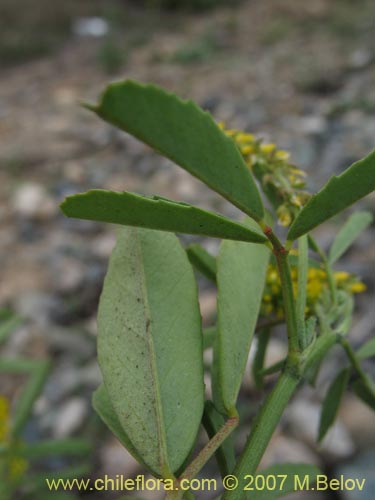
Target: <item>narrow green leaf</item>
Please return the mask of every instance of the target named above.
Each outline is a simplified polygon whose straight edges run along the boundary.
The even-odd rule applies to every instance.
[[[196,285],[193,272],[185,252],[176,235],[141,229],[126,229],[119,232],[118,241],[111,258],[99,306],[98,323],[98,357],[108,395],[120,423],[138,454],[150,468],[163,477],[168,477],[182,465],[194,444],[203,412],[203,371],[201,322]]]
[[[363,382],[363,381],[359,379],[359,380],[352,384],[352,388],[355,393],[359,399],[360,399],[373,410],[375,411],[375,399],[372,393],[371,393]]]
[[[215,454],[222,477],[232,472],[235,465],[235,455],[233,439],[231,434],[224,442],[221,447],[219,447]],[[225,419],[216,409],[211,401],[206,401],[205,404],[203,418],[202,422],[209,437],[211,439],[218,433],[225,423]]]
[[[356,357],[359,359],[366,359],[375,356],[375,337],[373,337],[360,347],[356,352]]]
[[[22,443],[17,446],[15,453],[20,456],[30,459],[37,459],[49,456],[58,455],[58,456],[65,455],[73,456],[88,455],[92,450],[92,446],[86,439],[72,438],[68,438],[63,440],[48,440],[30,444],[26,444]]]
[[[8,318],[5,319],[0,325],[0,344],[4,343],[15,329],[22,324],[22,319],[14,315],[13,315]]]
[[[328,259],[331,265],[337,261],[346,251],[356,239],[362,231],[371,224],[373,217],[370,212],[363,211],[353,213],[348,219],[337,235],[330,249]]]
[[[45,360],[40,360],[33,362],[35,363],[33,368],[29,373],[29,379],[17,402],[12,424],[12,436],[15,437],[19,435],[31,414],[33,405],[35,401],[41,392],[49,372],[50,368],[50,363]]]
[[[146,468],[148,468],[152,474],[157,475],[159,474],[147,466],[137,452],[137,451],[122,426],[117,415],[114,410],[105,387],[102,383],[93,394],[92,403],[95,410],[102,420],[116,437],[136,460]]]
[[[257,472],[256,476],[264,476],[266,480],[262,489],[262,483],[258,478],[257,483],[259,489],[257,489],[255,484],[251,485],[255,489],[247,494],[247,499],[252,500],[273,500],[302,489],[309,489],[314,487],[317,477],[321,472],[317,466],[308,464],[294,463],[279,463]],[[267,477],[271,479],[267,484]],[[250,482],[248,487],[251,487]],[[274,490],[271,489],[276,486]]]
[[[254,359],[252,366],[252,373],[255,384],[258,389],[263,388],[263,382],[264,374],[262,371],[264,368],[264,364],[266,353],[267,348],[270,338],[271,328],[267,327],[269,328],[264,328],[258,333],[257,338],[257,347]]]
[[[252,230],[241,224],[214,213],[183,203],[173,201],[158,197],[149,198],[135,193],[106,191],[107,190],[92,190],[85,193],[70,196],[62,203],[61,208],[65,215],[71,217],[153,229],[166,231],[210,236],[219,238],[239,240],[243,241],[262,242],[266,241],[265,236],[255,228]]]
[[[328,182],[318,193],[313,196],[301,211],[292,224],[287,235],[289,240],[294,240],[310,231],[317,226],[372,192],[375,188],[375,151],[374,151],[361,160],[353,164],[340,175],[332,177]]]
[[[340,371],[330,386],[328,390],[322,405],[322,410],[318,434],[318,442],[322,441],[330,427],[332,426],[336,417],[341,400],[349,380],[350,369],[345,369]]]
[[[213,256],[199,244],[190,244],[186,249],[187,254],[190,262],[199,272],[212,281],[216,282],[216,270],[217,272],[216,258]]]
[[[224,241],[221,245],[217,262],[218,268],[217,276],[218,292],[218,333],[217,342],[214,347],[214,354],[217,365],[217,379],[214,386],[215,404],[230,414],[235,406],[247,360],[250,346],[257,320],[265,281],[266,271],[270,255],[268,247],[253,244]]]
[[[87,106],[105,120],[138,138],[201,180],[250,216],[259,220],[263,215],[263,205],[257,188],[251,174],[234,142],[224,134],[209,114],[203,111],[191,101],[183,101],[175,95],[153,85],[143,85],[130,80],[111,84],[106,88],[97,106]]]

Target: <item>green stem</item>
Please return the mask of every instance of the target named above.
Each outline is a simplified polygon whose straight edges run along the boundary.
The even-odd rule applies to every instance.
[[[285,372],[281,375],[273,389],[266,399],[253,424],[252,429],[244,450],[233,473],[238,480],[238,486],[235,490],[225,492],[221,500],[243,500],[243,490],[247,482],[244,476],[255,473],[266,449],[284,411],[300,380],[300,377],[293,366],[286,368]]]
[[[299,333],[300,347],[302,351],[307,347],[307,343],[305,325],[306,292],[308,265],[308,243],[307,236],[305,235],[298,239],[298,284],[296,302],[297,328]]]
[[[365,386],[375,399],[375,388],[374,384],[363,370],[358,359],[353,350],[347,339],[341,339],[341,343],[354,369],[355,370]]]
[[[273,247],[273,251],[276,258],[281,283],[283,300],[287,328],[288,340],[288,350],[289,354],[300,353],[300,345],[297,324],[297,319],[290,268],[288,258],[288,252],[274,233],[271,227],[265,227],[263,230]]]

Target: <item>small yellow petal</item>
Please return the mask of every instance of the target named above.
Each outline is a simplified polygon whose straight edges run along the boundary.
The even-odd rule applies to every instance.
[[[360,282],[354,282],[350,287],[350,291],[354,293],[360,293],[365,291],[366,290],[366,286],[364,283]]]
[[[275,153],[275,158],[279,160],[285,161],[289,160],[290,156],[290,153],[286,151],[282,150],[277,150]]]
[[[242,146],[241,145],[240,150],[243,155],[247,155],[253,153],[254,151],[254,147],[250,145],[245,145],[247,146]]]
[[[348,272],[343,271],[339,271],[334,273],[334,277],[336,281],[336,282],[341,283],[348,280],[350,276]]]
[[[260,147],[261,151],[264,153],[268,154],[274,151],[277,145],[269,143],[271,144],[262,144]]]
[[[239,133],[236,137],[236,141],[239,142],[246,143],[250,142],[254,142],[255,138],[254,135],[253,135],[249,133]]]

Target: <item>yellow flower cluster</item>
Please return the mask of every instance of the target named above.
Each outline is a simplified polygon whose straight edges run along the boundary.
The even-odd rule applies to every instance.
[[[235,141],[247,165],[251,169],[261,184],[265,193],[270,200],[276,210],[280,224],[284,226],[289,226],[302,206],[304,206],[310,197],[309,193],[303,190],[305,183],[304,178],[306,173],[289,163],[290,155],[287,151],[277,149],[276,145],[271,143],[265,143],[252,134],[233,129],[225,129],[224,123],[219,123],[219,127],[230,137]]]
[[[9,438],[10,426],[10,409],[9,400],[4,396],[0,395],[0,444],[6,444]],[[15,456],[11,456],[8,461],[6,470],[8,477],[11,481],[17,480],[23,476],[28,467],[28,462],[21,457]]]
[[[4,443],[7,440],[9,432],[10,411],[9,406],[9,402],[7,398],[1,395],[0,396],[0,443]]]
[[[276,265],[270,264],[267,272],[265,290],[262,298],[261,311],[261,315],[267,315],[274,314],[279,318],[283,318],[283,302],[282,297],[281,284]],[[329,286],[326,272],[322,269],[316,268],[309,268],[307,276],[307,283],[306,287],[307,295],[307,301],[306,314],[310,314],[314,312],[315,305],[318,303],[324,290],[328,290]],[[344,290],[352,294],[362,292],[366,290],[365,284],[349,273],[340,271],[333,274],[336,285],[338,289]],[[297,294],[298,283],[297,285],[298,276],[296,267],[292,265],[291,274],[294,294],[295,298]]]

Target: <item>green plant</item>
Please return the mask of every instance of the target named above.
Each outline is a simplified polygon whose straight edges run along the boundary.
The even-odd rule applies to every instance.
[[[193,103],[183,101],[159,88],[128,81],[110,85],[104,92],[98,105],[85,105],[102,118],[138,138],[198,178],[246,214],[242,223],[190,205],[155,196],[151,198],[132,193],[95,190],[68,197],[61,206],[66,216],[133,226],[120,230],[105,281],[98,312],[98,355],[104,383],[95,393],[93,401],[95,409],[122,443],[145,468],[164,481],[168,499],[192,498],[192,493],[181,490],[182,480],[194,478],[215,452],[221,475],[235,474],[239,487],[222,495],[223,500],[247,499],[246,476],[255,472],[285,407],[301,382],[312,380],[333,345],[340,344],[347,354],[348,366],[333,383],[323,405],[319,439],[323,437],[334,420],[342,393],[348,383],[357,395],[374,408],[375,384],[363,370],[360,360],[375,353],[373,340],[355,353],[347,340],[353,309],[353,295],[365,287],[356,277],[342,271],[334,272],[333,267],[355,238],[373,219],[366,211],[353,214],[340,231],[327,256],[309,232],[372,191],[375,186],[375,152],[354,164],[312,196],[305,189],[304,174],[289,163],[289,154],[242,131],[226,130]],[[256,382],[261,387],[267,374],[280,372],[277,382],[266,397],[239,458],[235,457],[231,434],[239,423],[236,405],[250,346],[255,329],[260,336],[253,371]],[[217,326],[202,334],[197,289],[191,264],[218,286]],[[289,482],[276,491],[251,492],[251,498],[275,498],[295,489],[290,481],[292,473],[316,477],[317,469],[308,465],[283,464],[261,472],[266,475],[287,473]],[[286,323],[288,350],[286,359],[269,368],[263,365],[272,325]],[[217,259],[197,244],[184,250],[174,232],[223,238]],[[213,400],[204,402],[202,347],[212,346],[214,351],[212,372]],[[191,462],[190,457],[202,421],[211,440]],[[283,226],[289,226],[286,242],[280,240],[273,228],[277,217]],[[255,179],[270,203],[271,211],[266,210]]]
[[[64,456],[79,457],[88,455],[91,451],[91,446],[86,439],[71,438],[28,442],[23,436],[24,429],[32,413],[34,403],[40,394],[50,369],[50,363],[45,360],[41,360],[22,358],[13,358],[2,356],[0,360],[0,373],[27,376],[27,382],[23,390],[17,399],[15,407],[13,409],[10,400],[5,394],[0,394],[0,500],[10,500],[16,497],[31,500],[37,498],[50,499],[56,496],[52,493],[48,494],[45,487],[46,479],[71,478],[88,473],[90,469],[87,463],[77,463],[73,466],[53,473],[39,470],[32,465],[48,458]],[[22,323],[21,319],[7,310],[0,310],[0,344],[5,342],[17,326]],[[61,494],[59,498],[73,498],[70,496]]]

